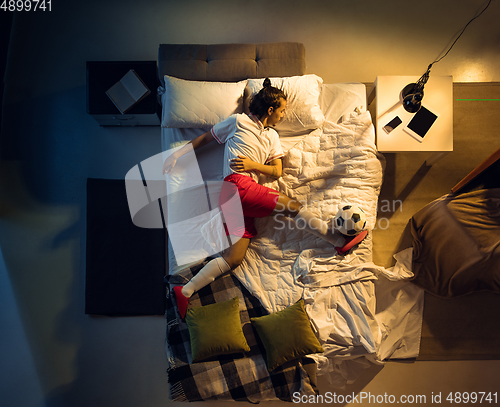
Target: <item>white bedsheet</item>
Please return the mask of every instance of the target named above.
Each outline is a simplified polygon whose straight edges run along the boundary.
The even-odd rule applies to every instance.
[[[379,364],[390,358],[414,358],[418,356],[420,343],[423,302],[423,290],[408,281],[411,276],[411,248],[396,255],[397,265],[389,270],[370,263],[364,263],[354,256],[349,259],[341,260],[317,252],[312,256],[301,254],[303,264],[293,270],[297,280],[304,288],[304,297],[307,311],[317,332],[325,352],[320,354],[310,356],[317,361],[318,374],[327,375],[334,387],[342,387],[355,381],[361,373],[373,363]]]
[[[255,220],[259,235],[251,243],[243,263],[233,272],[245,287],[258,298],[269,312],[275,312],[292,304],[301,298],[306,300],[306,308],[325,350],[324,354],[313,356],[317,362],[319,374],[328,374],[333,385],[340,387],[355,380],[371,363],[381,363],[388,358],[410,358],[418,355],[423,304],[423,292],[405,280],[410,277],[411,253],[406,252],[398,256],[398,262],[394,269],[388,270],[371,263],[371,232],[355,252],[344,257],[336,255],[335,249],[324,241],[297,228],[292,220],[282,217],[269,217]],[[377,152],[374,142],[374,128],[365,105],[365,86],[360,84],[323,85],[322,106],[326,119],[324,127],[307,134],[284,138],[284,175],[280,180],[260,179],[263,183],[305,203],[310,211],[327,221],[336,213],[339,205],[343,203],[358,204],[367,214],[369,230],[375,225],[378,195],[381,187],[384,160]],[[208,179],[222,179],[221,167],[210,153],[210,160],[200,163],[203,175],[209,174]],[[162,129],[162,145],[165,150],[174,138],[193,138],[198,132],[187,135],[174,129]],[[176,272],[175,265],[171,264],[171,274]],[[221,154],[216,147],[213,154]]]
[[[278,181],[268,182],[261,180],[263,184],[279,190],[288,196],[296,199],[307,205],[308,209],[327,222],[336,214],[340,205],[347,203],[359,205],[367,214],[368,228],[372,229],[376,220],[376,207],[382,179],[382,163],[377,154],[374,142],[374,130],[369,112],[364,111],[352,113],[349,117],[338,123],[327,120],[323,129],[313,131],[287,152],[284,158],[284,174]],[[271,312],[282,309],[295,302],[303,296],[303,288],[295,282],[292,267],[301,253],[306,250],[315,249],[323,249],[332,255],[336,254],[334,247],[328,243],[298,228],[292,219],[277,217],[257,219],[258,236],[252,240],[242,265],[233,272],[239,279],[264,305]],[[356,256],[361,256],[364,261],[371,261],[371,240],[369,237],[356,252]]]

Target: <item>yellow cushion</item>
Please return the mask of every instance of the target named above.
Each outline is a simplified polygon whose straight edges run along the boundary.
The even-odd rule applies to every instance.
[[[239,308],[239,298],[236,297],[230,300],[218,303],[188,309],[186,315],[186,322],[189,330],[193,362],[198,362],[205,359],[224,354],[229,354],[248,351],[250,350],[242,330]]]
[[[304,302],[302,299],[293,305],[281,311],[261,317],[251,318],[252,325],[254,326],[266,350],[267,362],[268,370],[271,371],[288,361],[310,354],[324,352],[311,327],[310,321],[304,308]]]

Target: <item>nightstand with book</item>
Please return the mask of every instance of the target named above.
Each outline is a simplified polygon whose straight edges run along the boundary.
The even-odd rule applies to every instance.
[[[101,126],[160,126],[160,106],[157,101],[156,90],[159,85],[156,61],[87,61],[87,113],[91,114]]]

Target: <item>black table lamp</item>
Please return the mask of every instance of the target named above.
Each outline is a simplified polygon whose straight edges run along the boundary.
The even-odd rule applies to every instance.
[[[428,67],[426,72],[420,77],[416,83],[411,83],[406,86],[402,91],[403,103],[405,110],[411,113],[416,113],[420,109],[422,100],[424,95],[424,87],[428,80],[431,68],[433,64],[430,64]]]

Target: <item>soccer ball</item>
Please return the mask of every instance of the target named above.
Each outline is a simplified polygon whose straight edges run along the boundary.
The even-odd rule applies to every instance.
[[[334,218],[333,227],[337,230],[344,235],[349,236],[354,236],[358,234],[364,230],[367,223],[366,219],[366,215],[363,210],[359,207],[355,205],[343,205],[339,210]]]

